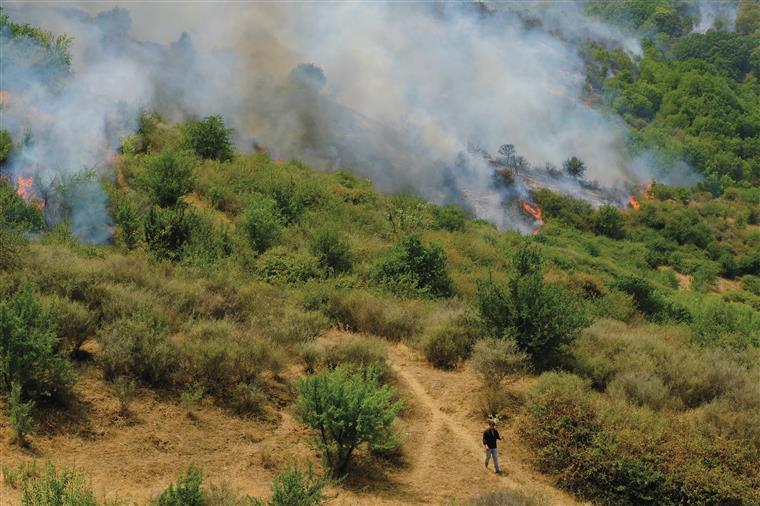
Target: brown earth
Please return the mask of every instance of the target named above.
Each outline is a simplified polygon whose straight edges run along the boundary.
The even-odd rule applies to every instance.
[[[304,465],[309,461],[318,461],[318,455],[308,444],[308,430],[292,417],[292,403],[262,419],[242,419],[206,401],[191,410],[149,389],[141,389],[126,418],[119,415],[118,401],[93,364],[82,365],[73,407],[42,422],[39,432],[31,438],[30,449],[23,450],[9,442],[11,432],[4,418],[0,419],[0,465],[13,466],[35,459],[41,467],[48,459],[58,466],[73,466],[84,472],[98,497],[119,497],[128,503],[142,504],[159,493],[191,463],[203,469],[206,483],[225,484],[251,496],[267,496],[273,475],[290,463]],[[496,489],[513,489],[538,494],[550,504],[578,504],[574,498],[552,486],[550,480],[529,468],[530,453],[514,431],[514,419],[508,419],[499,427],[504,439],[500,453],[504,475],[499,476],[483,468],[480,437],[484,425],[475,407],[481,382],[467,367],[451,372],[433,369],[414,351],[401,343],[389,345],[389,358],[399,393],[406,403],[399,425],[403,441],[402,454],[383,458],[359,455],[350,477],[330,491],[337,495],[330,505],[450,504]],[[0,506],[19,504],[19,492],[0,482]],[[294,371],[280,385],[280,397],[292,397]],[[337,331],[329,333],[326,340],[353,338]]]

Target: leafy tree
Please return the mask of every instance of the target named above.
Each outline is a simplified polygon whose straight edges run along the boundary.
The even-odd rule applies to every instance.
[[[233,148],[230,138],[235,129],[225,128],[224,121],[220,115],[206,117],[202,120],[188,122],[183,129],[183,143],[190,148],[200,157],[204,159],[212,159],[224,162],[232,159],[233,155]]]
[[[577,178],[583,177],[586,167],[584,162],[575,156],[572,156],[563,162],[563,169],[571,176]]]
[[[272,495],[268,502],[269,506],[318,506],[324,503],[327,499],[324,489],[330,482],[326,477],[318,478],[314,476],[311,465],[305,471],[294,465],[276,475],[271,485]]]
[[[144,234],[149,250],[159,258],[174,260],[181,260],[184,247],[190,239],[192,233],[190,220],[186,217],[190,214],[184,207],[171,208],[165,209],[154,205],[146,215],[144,226]]]
[[[569,291],[561,287],[547,284],[543,280],[541,255],[533,245],[525,244],[514,254],[512,261],[512,275],[505,286],[500,286],[491,281],[483,281],[478,284],[477,300],[479,312],[487,333],[496,338],[514,338],[520,349],[529,353],[534,364],[540,368],[554,365],[562,351],[562,347],[575,339],[581,330],[588,322],[583,310]]]
[[[309,244],[310,251],[317,259],[321,268],[330,274],[350,271],[352,266],[352,255],[350,245],[346,239],[335,229],[330,227],[320,227],[311,238]]]
[[[261,253],[265,251],[275,244],[280,238],[282,234],[282,230],[281,217],[273,200],[265,197],[261,197],[253,200],[244,213],[241,224],[241,229],[245,235],[254,251]]]
[[[196,178],[193,169],[193,157],[184,152],[171,149],[166,149],[159,153],[148,157],[144,173],[139,176],[137,184],[147,192],[154,203],[162,207],[169,207],[176,206],[182,197],[188,194],[193,190]]]
[[[18,195],[13,187],[7,182],[0,178],[0,226],[7,227],[19,230],[36,230],[44,227],[44,219],[40,210],[37,206],[28,204]]]
[[[316,441],[323,454],[327,466],[336,478],[345,475],[355,450],[364,444],[375,449],[388,449],[397,446],[397,441],[392,431],[392,425],[402,406],[401,401],[394,401],[395,391],[387,385],[379,386],[377,370],[373,368],[352,373],[341,367],[303,378],[298,383],[299,396],[296,405],[299,418],[315,432]]]
[[[411,235],[405,237],[391,249],[388,255],[377,264],[372,275],[375,282],[385,287],[398,295],[415,295],[441,297],[450,295],[452,290],[452,281],[446,270],[447,256],[442,246],[434,242],[425,246],[418,235]]]
[[[38,401],[48,399],[66,390],[73,382],[75,378],[71,364],[58,350],[58,339],[51,314],[42,307],[29,285],[6,301],[0,301],[0,391],[9,393],[14,383],[19,385],[21,398]]]
[[[615,239],[621,239],[625,237],[625,218],[621,212],[615,207],[610,205],[603,206],[595,213],[593,226],[596,233],[602,235]]]

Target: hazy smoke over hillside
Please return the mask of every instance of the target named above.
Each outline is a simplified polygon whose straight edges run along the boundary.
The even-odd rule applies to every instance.
[[[328,4],[126,3],[121,10],[110,10],[117,4],[92,4],[10,4],[5,9],[12,19],[73,36],[74,75],[60,91],[52,92],[32,82],[35,76],[4,76],[2,86],[23,81],[24,100],[39,110],[44,119],[21,118],[23,110],[6,109],[7,125],[30,125],[38,141],[13,161],[12,171],[33,170],[41,177],[77,173],[84,167],[103,167],[107,151],[116,147],[122,135],[134,129],[139,107],[159,109],[169,120],[220,113],[237,132],[238,147],[249,151],[255,142],[266,146],[279,158],[299,157],[324,169],[346,167],[371,178],[383,190],[413,192],[437,201],[465,202],[468,192],[490,192],[492,169],[480,156],[472,155],[474,145],[494,154],[501,144],[512,143],[530,162],[559,164],[573,154],[587,162],[587,176],[609,186],[647,179],[646,164],[627,161],[623,147],[625,128],[618,118],[593,109],[583,102],[584,68],[575,45],[587,37],[638,52],[636,40],[603,23],[586,18],[575,3],[441,4],[346,3]],[[513,222],[499,210],[496,198],[491,206],[478,207],[479,213],[505,227]],[[78,235],[100,241],[97,223],[80,223]],[[100,207],[83,215],[102,218],[103,196],[91,199]]]

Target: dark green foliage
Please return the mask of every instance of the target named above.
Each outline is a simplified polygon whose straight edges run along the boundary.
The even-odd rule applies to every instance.
[[[534,194],[535,200],[541,207],[545,219],[555,220],[580,230],[588,231],[594,221],[594,211],[588,203],[555,193],[545,189],[539,189]]]
[[[512,260],[512,274],[505,286],[500,286],[491,281],[484,281],[478,284],[477,303],[481,318],[488,334],[495,337],[511,336],[515,339],[521,349],[530,354],[534,364],[540,368],[548,367],[556,363],[565,345],[571,342],[588,322],[583,310],[572,293],[561,287],[545,283],[541,269],[542,258],[538,250],[533,246],[526,244],[517,251]]]
[[[432,208],[433,216],[433,223],[436,228],[454,232],[463,230],[465,225],[465,216],[461,209],[453,205],[447,205],[445,206]]]
[[[230,138],[234,130],[225,128],[224,121],[220,115],[206,117],[202,120],[188,122],[183,129],[183,143],[192,150],[200,157],[204,159],[214,159],[222,162],[231,160],[233,156],[233,148]]]
[[[0,165],[7,159],[13,148],[13,142],[12,138],[10,134],[7,130],[3,129],[0,132]]]
[[[188,216],[192,213],[183,207],[171,208],[163,208],[154,205],[145,217],[144,232],[149,251],[155,254],[157,258],[172,260],[181,260],[183,247],[190,239],[192,233],[190,220]]]
[[[613,239],[621,239],[625,237],[625,219],[622,213],[616,207],[609,205],[604,205],[594,215],[593,228],[595,233],[609,237]]]
[[[21,230],[36,230],[42,228],[44,224],[43,216],[40,210],[37,206],[28,204],[18,195],[13,187],[7,182],[0,178],[0,227],[9,227]]]
[[[694,209],[686,209],[682,211],[676,211],[667,220],[663,233],[666,238],[677,242],[680,244],[693,244],[700,248],[705,248],[713,238],[709,228]]]
[[[352,255],[350,245],[346,239],[339,231],[332,227],[325,226],[318,229],[310,238],[309,247],[311,253],[317,260],[321,268],[329,275],[346,272],[350,271],[352,266]]]
[[[136,181],[137,185],[147,193],[155,204],[162,207],[169,207],[176,206],[184,196],[193,191],[196,179],[193,169],[194,161],[193,157],[182,151],[167,148],[157,154],[149,156],[146,161],[145,170]]]
[[[144,239],[144,231],[143,226],[144,214],[138,202],[127,193],[115,192],[111,192],[109,201],[112,214],[116,222],[116,227],[114,238],[117,244],[121,244],[129,249],[135,248],[140,241]]]
[[[648,319],[660,322],[668,321],[683,322],[687,322],[691,320],[691,316],[687,309],[667,298],[650,283],[646,279],[636,276],[625,275],[615,281],[615,288],[631,295],[636,306]]]
[[[21,446],[27,446],[26,435],[34,430],[35,424],[32,414],[34,410],[35,404],[34,400],[24,401],[22,397],[22,390],[19,382],[13,382],[8,399],[8,417],[13,433],[14,440]]]
[[[315,433],[316,442],[322,452],[326,465],[337,478],[345,475],[355,450],[364,445],[378,449],[395,447],[398,443],[392,431],[392,426],[396,416],[402,407],[401,401],[394,401],[395,393],[391,386],[379,386],[377,370],[371,369],[352,373],[343,368],[339,367],[334,370],[303,378],[298,383],[299,396],[296,405],[299,419],[310,427]]]
[[[271,485],[272,495],[268,503],[269,506],[318,506],[325,503],[328,498],[324,490],[329,483],[328,479],[324,477],[319,478],[315,476],[310,465],[306,470],[294,466],[288,468],[276,475]]]
[[[184,474],[178,477],[176,484],[170,484],[168,488],[164,490],[155,502],[155,506],[207,506],[205,494],[201,488],[202,484],[202,474],[200,470],[194,466],[190,466]]]
[[[27,286],[7,300],[0,301],[0,391],[9,393],[14,383],[18,383],[23,398],[37,401],[49,399],[65,392],[76,379],[70,363],[58,350],[59,344],[54,322],[50,312],[45,310],[30,287]]]
[[[435,242],[425,246],[418,235],[412,235],[403,238],[399,243],[392,247],[388,255],[379,262],[374,269],[372,275],[374,282],[395,294],[401,296],[413,296],[444,297],[450,295],[452,290],[452,282],[446,270],[447,256],[442,247]]]
[[[245,235],[254,251],[261,253],[265,251],[274,245],[278,241],[282,234],[282,227],[280,215],[273,200],[261,197],[254,200],[248,207],[243,216],[241,224],[241,229]]]
[[[256,272],[265,279],[273,283],[299,284],[319,277],[320,274],[316,259],[310,256],[291,252],[286,248],[278,246],[264,253],[257,259],[256,266]]]
[[[586,168],[585,163],[574,155],[563,162],[563,169],[571,176],[577,178],[582,178],[585,172]]]
[[[713,346],[728,346],[742,348],[749,346],[760,346],[760,313],[740,304],[712,301],[696,308],[691,328],[692,339],[698,343]]]

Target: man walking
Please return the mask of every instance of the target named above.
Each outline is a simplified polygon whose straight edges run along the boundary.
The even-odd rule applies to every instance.
[[[495,472],[498,474],[500,470],[497,449],[497,440],[501,439],[499,434],[495,427],[495,421],[489,421],[489,428],[484,431],[483,436],[483,445],[486,452],[485,461],[485,467],[488,468],[490,458],[493,457]]]

